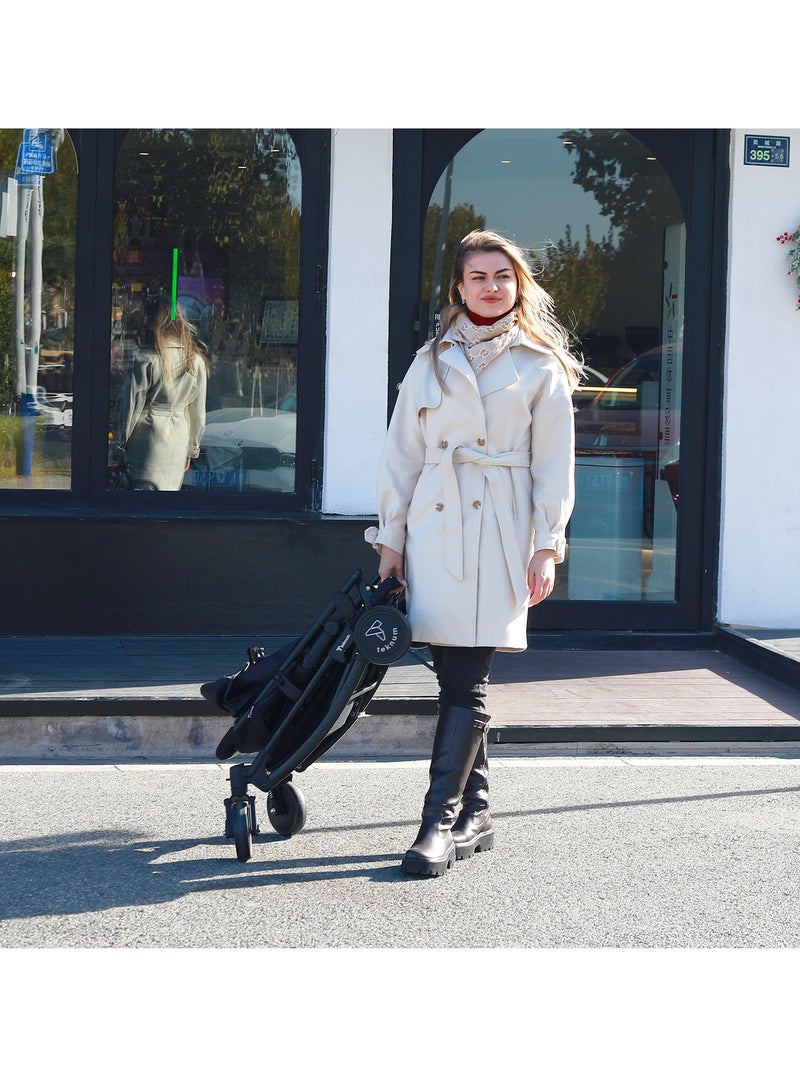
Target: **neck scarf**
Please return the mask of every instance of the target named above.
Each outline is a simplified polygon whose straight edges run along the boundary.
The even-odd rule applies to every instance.
[[[466,312],[457,317],[448,332],[447,337],[460,345],[477,376],[509,346],[517,341],[519,334],[516,313],[511,311],[490,325],[476,325]]]

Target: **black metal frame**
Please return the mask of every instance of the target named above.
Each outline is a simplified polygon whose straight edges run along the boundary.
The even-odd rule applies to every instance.
[[[247,793],[250,785],[269,795],[268,812],[274,827],[286,836],[300,829],[306,818],[302,794],[296,787],[275,797],[276,790],[292,781],[293,772],[303,772],[332,748],[367,708],[392,662],[399,662],[407,651],[411,632],[401,608],[402,588],[395,578],[366,584],[361,569],[356,569],[329,601],[305,635],[275,665],[270,662],[269,673],[257,691],[245,682],[250,697],[217,748],[217,758],[224,760],[239,752],[235,742],[246,743],[245,753],[251,753],[254,739],[246,734],[254,725],[262,745],[250,762],[238,762],[229,768],[230,796],[225,802],[225,836],[236,839],[239,859],[248,860],[251,851],[250,838],[259,832],[255,811],[255,797]],[[386,610],[404,623],[407,639],[390,652],[368,641],[369,623],[386,617]],[[249,668],[260,664],[249,650]],[[218,700],[215,682],[212,705]]]
[[[545,630],[712,631],[715,619],[719,534],[722,387],[726,284],[727,212],[729,185],[729,132],[725,130],[631,129],[632,134],[655,153],[672,180],[685,211],[687,228],[685,354],[699,365],[683,369],[681,461],[681,508],[678,527],[677,602],[647,603],[549,600],[530,612],[529,628]],[[427,317],[420,302],[423,224],[430,197],[449,159],[481,130],[396,130],[394,136],[395,189],[393,211],[388,415],[392,412],[397,386],[427,332]]]
[[[107,417],[109,378],[109,320],[111,292],[114,170],[126,130],[68,130],[76,151],[79,172],[77,228],[75,307],[75,353],[81,364],[75,367],[71,490],[0,490],[0,514],[54,512],[68,514],[138,516],[192,515],[217,516],[312,511],[319,509],[322,467],[322,425],[326,323],[330,153],[330,130],[289,130],[302,160],[302,218],[300,307],[302,317],[298,359],[298,420],[295,493],[287,494],[262,492],[245,494],[203,493],[112,492],[107,489]]]

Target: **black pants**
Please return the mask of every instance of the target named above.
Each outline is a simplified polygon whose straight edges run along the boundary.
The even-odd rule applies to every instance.
[[[476,712],[484,713],[488,681],[496,649],[487,647],[457,647],[430,645],[430,653],[439,684],[439,704],[466,708]]]

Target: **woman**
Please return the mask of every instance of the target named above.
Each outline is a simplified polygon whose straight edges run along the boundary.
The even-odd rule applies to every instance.
[[[155,352],[141,355],[134,361],[120,396],[119,443],[125,448],[133,482],[149,482],[161,491],[179,491],[191,459],[199,456],[199,443],[205,427],[207,372],[207,364],[197,345],[196,330],[178,306],[173,319],[170,305],[166,304],[158,312],[154,337]]]
[[[369,536],[380,553],[379,577],[395,576],[407,585],[407,607],[415,642],[428,643],[439,686],[439,712],[420,831],[401,863],[406,875],[440,876],[457,860],[492,847],[494,836],[488,798],[486,693],[495,650],[520,651],[527,647],[527,611],[553,592],[556,564],[564,559],[566,526],[574,502],[574,432],[571,393],[580,380],[581,365],[570,352],[568,335],[554,317],[552,299],[535,280],[521,249],[495,232],[480,230],[469,233],[459,246],[438,336],[419,350],[403,381],[388,430],[378,473],[379,528]]]

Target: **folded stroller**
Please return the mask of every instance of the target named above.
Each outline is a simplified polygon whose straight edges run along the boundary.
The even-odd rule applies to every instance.
[[[248,663],[238,672],[201,686],[201,694],[216,710],[233,715],[235,720],[216,748],[217,759],[226,760],[237,753],[256,755],[252,762],[233,765],[230,769],[231,796],[225,800],[225,837],[234,840],[239,861],[248,861],[252,853],[252,837],[260,833],[256,819],[255,796],[248,794],[248,784],[267,793],[267,812],[274,830],[287,838],[303,829],[306,818],[305,801],[291,774],[304,771],[342,737],[372,700],[389,666],[403,658],[411,647],[411,630],[405,615],[403,588],[395,578],[365,583],[358,568],[327,604],[305,635],[267,656],[263,648],[248,648]]]

